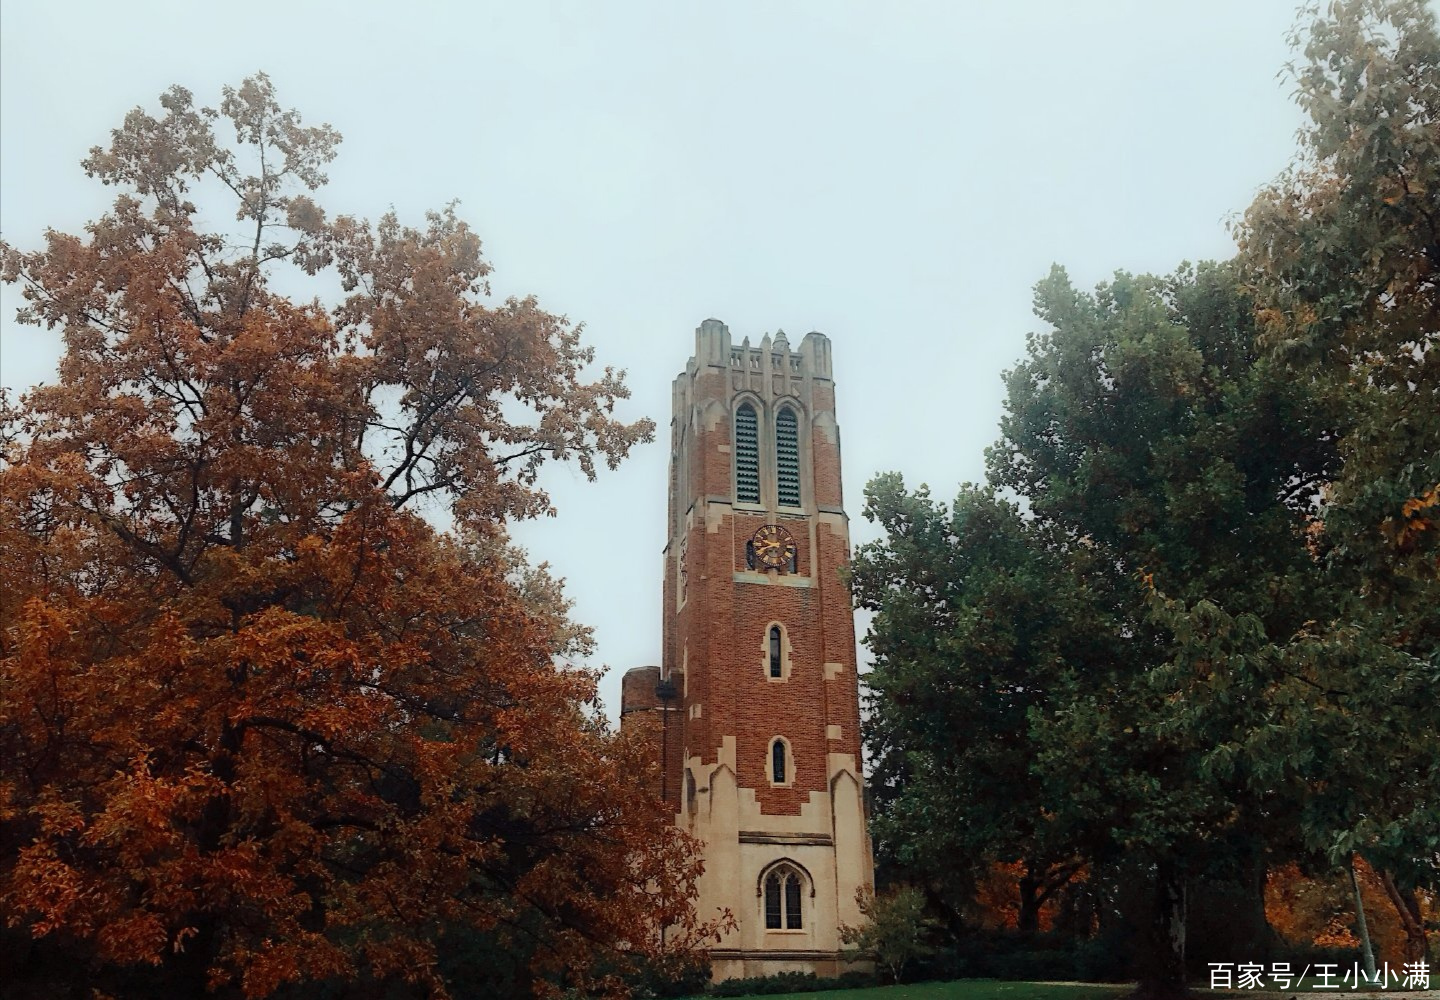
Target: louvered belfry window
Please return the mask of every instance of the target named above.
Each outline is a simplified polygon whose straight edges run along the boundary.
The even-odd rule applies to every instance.
[[[758,446],[758,424],[755,410],[751,404],[745,402],[737,409],[735,417],[735,490],[737,502],[760,503],[759,451]]]
[[[798,433],[797,421],[794,411],[787,407],[780,410],[776,422],[776,461],[778,502],[780,506],[801,507],[800,488]]]

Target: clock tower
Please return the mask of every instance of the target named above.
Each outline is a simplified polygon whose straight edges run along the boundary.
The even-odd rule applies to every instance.
[[[733,344],[727,326],[710,318],[697,329],[695,354],[674,382],[668,514],[664,566],[662,666],[629,670],[623,680],[622,725],[653,724],[663,756],[659,791],[675,807],[676,822],[702,840],[705,868],[696,909],[703,920],[727,908],[739,926],[710,951],[716,980],[795,970],[833,976],[844,969],[838,926],[862,922],[855,891],[873,886],[873,866],[864,813],[853,609],[842,571],[849,558],[848,522],[843,507],[830,340],[812,331],[793,349],[784,334]]]

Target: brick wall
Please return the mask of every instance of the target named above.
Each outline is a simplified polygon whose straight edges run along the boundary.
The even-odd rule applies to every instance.
[[[735,393],[754,390],[754,374],[732,376],[723,367],[694,363],[678,384],[674,459],[686,463],[686,477],[676,477],[690,485],[686,496],[672,497],[672,523],[681,527],[667,550],[664,599],[665,619],[664,662],[667,673],[688,672],[688,687],[670,732],[685,753],[713,764],[725,736],[735,736],[739,786],[753,789],[764,813],[796,816],[812,792],[827,791],[827,753],[849,753],[859,762],[859,723],[852,605],[839,571],[849,558],[842,520],[836,520],[842,497],[833,387],[827,379],[806,379],[801,402],[809,429],[803,456],[810,490],[802,512],[762,512],[706,503],[710,497],[732,497],[731,420]],[[746,541],[767,522],[788,527],[798,546],[798,574],[753,572],[746,566]],[[783,624],[789,642],[790,670],[783,682],[769,679],[766,649],[770,623]],[[776,735],[787,739],[793,760],[793,779],[787,788],[771,783],[770,745]],[[681,759],[672,748],[668,784],[672,797],[682,785]],[[679,555],[683,536],[687,555],[685,601],[679,604]],[[770,433],[774,399],[761,420],[761,435]],[[776,380],[775,387],[792,396],[788,381]],[[840,739],[830,739],[830,726],[839,726]]]

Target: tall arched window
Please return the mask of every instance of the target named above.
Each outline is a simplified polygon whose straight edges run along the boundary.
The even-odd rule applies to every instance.
[[[783,739],[777,738],[773,741],[771,751],[772,781],[776,784],[784,784],[787,779],[786,743]]]
[[[801,507],[800,472],[798,436],[798,422],[794,411],[787,406],[780,410],[776,420],[776,475],[778,502],[780,506]]]
[[[755,408],[746,401],[736,411],[734,425],[735,465],[735,496],[737,502],[760,503],[759,453],[758,446],[758,423]]]
[[[798,930],[803,929],[802,909],[802,886],[803,878],[799,872],[787,865],[779,865],[766,876],[764,887],[765,921],[767,929],[781,929]]]
[[[777,624],[770,627],[769,638],[769,675],[773,678],[782,678],[782,642],[781,629]]]
[[[793,930],[802,929],[801,906],[801,890],[800,877],[793,873],[786,879],[785,888],[785,906],[786,928]]]

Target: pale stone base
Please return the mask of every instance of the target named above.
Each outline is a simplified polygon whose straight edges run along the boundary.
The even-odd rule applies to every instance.
[[[753,789],[736,786],[736,737],[724,736],[713,764],[692,755],[685,761],[685,796],[675,822],[701,840],[705,869],[698,883],[697,913],[704,920],[729,912],[736,924],[711,951],[715,980],[767,975],[788,971],[814,972],[818,976],[834,976],[845,970],[839,928],[863,924],[856,889],[873,887],[873,865],[857,765],[852,754],[827,754],[828,791],[812,791],[797,815],[765,815]],[[766,929],[762,888],[765,872],[782,863],[803,873],[808,891],[803,893],[803,930]]]
[[[841,952],[813,951],[743,951],[734,949],[710,950],[712,981],[719,982],[727,979],[764,977],[790,972],[811,973],[821,978],[834,978],[851,971],[873,972],[873,962],[847,960]]]

